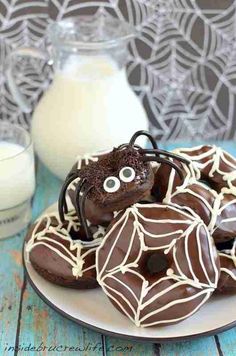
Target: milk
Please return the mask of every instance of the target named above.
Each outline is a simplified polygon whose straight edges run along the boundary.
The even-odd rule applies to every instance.
[[[23,151],[25,149],[21,146],[16,144],[0,141],[0,167],[1,171],[0,176],[0,210],[8,209],[16,206],[28,200],[33,194],[35,185],[34,170],[34,165],[30,155],[26,152],[17,157],[16,155]]]
[[[0,141],[0,238],[10,236],[21,230],[30,219],[31,210],[30,207],[30,199],[34,193],[35,185],[34,162],[31,154],[20,145],[2,141]]]
[[[104,56],[83,56],[74,58],[72,55],[61,70],[57,70],[51,85],[37,106],[33,116],[32,127],[32,134],[36,150],[40,158],[48,168],[61,178],[64,178],[74,163],[77,156],[96,151],[110,148],[129,141],[134,132],[141,129],[147,129],[147,121],[146,114],[138,98],[129,86],[124,69],[119,69],[114,61]]]

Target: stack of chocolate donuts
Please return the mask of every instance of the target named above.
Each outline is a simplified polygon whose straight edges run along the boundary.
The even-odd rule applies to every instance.
[[[58,202],[58,211],[40,217],[27,234],[25,247],[27,258],[37,272],[50,282],[64,286],[81,289],[101,287],[116,309],[126,316],[137,326],[143,327],[165,325],[176,323],[192,315],[216,292],[236,291],[236,159],[219,147],[213,146],[202,146],[189,149],[180,149],[170,152],[159,149],[154,139],[148,132],[140,131],[133,135],[128,144],[123,144],[111,151],[80,157],[69,173],[61,190]],[[148,136],[152,148],[145,149],[137,145],[137,138],[142,135]]]

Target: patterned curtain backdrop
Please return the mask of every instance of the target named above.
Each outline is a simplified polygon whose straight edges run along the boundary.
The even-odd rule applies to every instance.
[[[146,108],[150,122],[150,128],[160,141],[182,139],[226,139],[234,137],[236,122],[235,114],[236,108],[236,42],[235,37],[236,11],[236,1],[232,0],[110,0],[104,1],[66,0],[0,0],[0,86],[1,90],[0,101],[0,119],[19,123],[28,128],[31,115],[22,113],[15,103],[8,89],[4,75],[4,60],[13,49],[22,46],[34,46],[42,48],[48,47],[48,40],[45,34],[47,26],[51,21],[73,16],[101,11],[107,12],[134,25],[138,31],[138,36],[130,43],[130,54],[127,66],[127,71],[130,82]],[[41,61],[21,58],[16,67],[16,75],[22,91],[29,98],[34,108],[43,91],[47,88],[52,77],[51,69]]]

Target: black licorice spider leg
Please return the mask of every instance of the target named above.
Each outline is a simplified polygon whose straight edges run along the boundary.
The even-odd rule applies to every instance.
[[[91,231],[88,226],[86,217],[85,216],[85,203],[87,196],[89,192],[93,187],[91,186],[87,187],[86,186],[84,191],[81,191],[81,198],[79,199],[79,203],[80,221],[83,228],[84,228],[87,239],[87,241],[92,241],[93,239],[93,237]],[[82,186],[81,190],[83,188]]]
[[[85,203],[87,196],[87,195],[92,188],[90,185],[90,187],[86,187],[86,179],[81,179],[78,183],[76,187],[75,194],[75,208],[77,215],[80,220],[81,226],[83,227],[88,241],[91,241],[93,238],[85,217]],[[64,222],[65,218],[64,214],[68,212],[68,209],[66,201],[66,191],[69,185],[77,178],[79,178],[78,175],[71,175],[73,176],[67,178],[62,188],[59,199],[59,216],[61,221]]]
[[[67,177],[61,189],[58,202],[58,207],[59,215],[61,222],[65,222],[64,213],[68,213],[68,209],[65,196],[66,196],[66,192],[68,188],[68,187],[75,179],[79,178],[77,174],[73,174],[73,175]]]
[[[154,138],[149,132],[144,130],[139,130],[141,131],[137,131],[131,138],[129,142],[130,147],[131,146],[134,146],[135,142],[139,136],[144,136],[148,137],[154,149],[158,149],[158,146]]]
[[[178,165],[174,163],[174,162],[158,156],[152,157],[154,156],[143,156],[142,159],[145,162],[153,162],[162,163],[166,164],[170,166],[174,169],[175,169],[181,180],[185,179],[184,178],[183,174],[181,170],[178,166]]]
[[[165,158],[161,158],[160,155],[165,155],[163,156],[174,158],[179,161],[186,164],[189,164],[190,162],[189,160],[185,158],[174,153],[159,149],[154,138],[153,137],[149,132],[140,130],[142,131],[140,131],[136,132],[132,137],[129,143],[129,145],[134,147],[135,146],[135,142],[138,137],[143,135],[149,138],[150,142],[152,143],[153,149],[144,149],[140,148],[140,152],[144,154],[143,161],[150,162],[154,162],[163,163],[168,165],[175,169],[182,181],[184,179],[183,174],[181,170],[176,163]],[[151,154],[156,156],[155,157],[151,156]],[[146,154],[150,154],[147,157]]]
[[[138,149],[142,148],[140,146],[135,144],[135,140],[136,141],[138,137],[143,136],[144,136],[148,137],[153,147],[153,149],[158,149],[157,143],[156,142],[152,135],[147,131],[143,130],[139,130],[141,131],[137,131],[131,138],[129,142],[130,143],[122,144],[119,147],[118,145],[118,149],[121,149],[129,147],[130,146]]]
[[[86,181],[87,180],[83,179],[79,181],[76,187],[75,192],[75,209],[78,217],[81,221],[81,212],[79,203],[80,201],[80,195],[82,195],[82,190],[84,187],[84,185]]]
[[[164,155],[164,156],[173,158],[185,164],[189,164],[190,162],[190,160],[183,157],[174,153],[159,149],[141,149],[141,152],[151,154],[160,155]]]

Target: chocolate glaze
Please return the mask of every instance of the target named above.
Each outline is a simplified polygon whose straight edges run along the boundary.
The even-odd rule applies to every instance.
[[[138,326],[166,325],[180,321],[193,314],[210,296],[216,288],[219,276],[219,258],[214,245],[205,225],[197,215],[172,206],[161,204],[136,204],[118,214],[109,227],[108,231],[97,252],[97,280],[115,307],[134,322]],[[157,252],[162,254],[161,268],[157,266],[158,273],[153,273],[148,266],[150,255]]]

